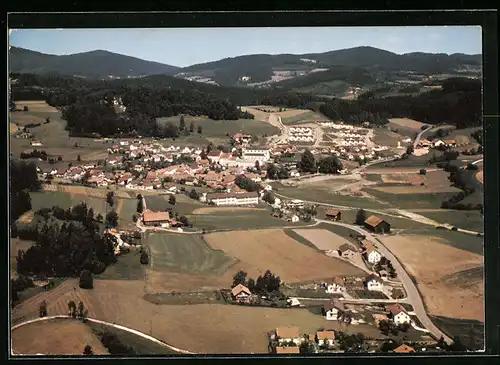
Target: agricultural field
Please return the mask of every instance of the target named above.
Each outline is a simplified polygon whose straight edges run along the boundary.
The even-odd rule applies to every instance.
[[[145,266],[140,263],[140,254],[139,250],[132,247],[129,253],[122,254],[118,257],[117,262],[113,264],[108,266],[104,272],[100,274],[95,276],[95,279],[106,280],[144,280],[145,276]]]
[[[188,219],[197,229],[214,230],[248,229],[293,226],[299,226],[307,224],[302,221],[295,223],[291,223],[283,219],[272,217],[270,211],[266,210],[256,210],[220,211],[214,211],[210,214],[192,214],[188,215]],[[212,208],[216,210],[220,208]]]
[[[416,282],[428,311],[432,315],[484,321],[484,303],[483,256],[452,247],[439,237],[415,235],[399,235],[397,236],[380,238],[384,243],[399,259]]]
[[[320,250],[324,251],[331,250],[337,250],[342,245],[349,242],[346,239],[327,230],[321,229],[295,229],[294,232],[298,234],[314,245]]]
[[[263,211],[267,212],[269,211],[265,208],[247,207],[202,207],[204,208],[199,208],[194,210],[191,214],[198,215],[208,215],[222,213],[230,213],[252,211]]]
[[[239,261],[232,267],[232,271],[242,270],[248,273],[251,278],[262,274],[268,269],[280,276],[283,281],[289,283],[306,281],[341,275],[357,275],[362,273],[359,269],[345,262],[327,256],[290,238],[283,230],[275,229],[265,230],[221,232],[205,235],[205,239],[209,246],[215,249],[222,250]]]
[[[414,209],[415,213],[422,215],[428,218],[436,221],[442,223],[447,223],[454,226],[458,228],[470,230],[480,232],[484,232],[484,219],[479,211],[451,210],[422,210]]]
[[[155,211],[165,211],[169,208],[181,215],[185,215],[190,214],[195,210],[205,205],[200,202],[190,198],[183,194],[178,194],[174,195],[176,199],[175,205],[170,205],[169,200],[170,194],[157,195],[153,195],[143,194],[146,204],[147,209]]]
[[[417,133],[421,131],[423,126],[427,125],[426,124],[413,120],[406,118],[391,118],[393,119],[389,119],[389,127],[404,130],[412,131],[413,133]]]
[[[119,218],[118,222],[119,226],[123,228],[136,225],[133,221],[133,216],[137,211],[137,199],[117,199],[116,208],[115,208]]]
[[[77,320],[61,319],[56,319],[29,324],[12,331],[12,350],[15,354],[32,355],[40,354],[49,355],[82,355],[86,345],[90,345],[95,355],[108,355],[109,353],[88,325]]]
[[[78,287],[77,280],[73,279],[62,284],[51,291],[44,292],[13,308],[13,322],[38,317],[38,306],[41,300],[47,300],[49,315],[66,314],[69,300],[82,301],[89,312],[89,317],[117,323],[151,335],[173,346],[201,354],[224,354],[267,353],[268,338],[266,333],[278,327],[289,326],[299,326],[301,333],[312,333],[320,327],[343,330],[337,322],[327,320],[304,309],[251,308],[242,306],[209,304],[189,305],[156,305],[147,301],[142,298],[144,286],[142,282],[94,280],[94,290],[83,290]],[[379,337],[379,330],[370,325],[358,325],[355,330],[371,337]],[[176,331],[169,331],[173,327]],[[238,326],[234,325],[237,320]]]
[[[387,192],[374,189],[364,189],[364,191],[382,201],[390,204],[390,207],[402,209],[439,209],[442,202],[457,194],[457,192],[438,192],[434,193],[430,190],[420,191],[415,191],[412,193],[408,193],[402,194],[400,190],[407,191],[413,189],[418,189],[421,187],[394,187],[394,189],[400,189],[393,192]],[[389,186],[383,189],[390,189]]]
[[[479,321],[472,320],[458,319],[439,316],[430,316],[432,322],[451,338],[455,336],[459,336],[463,344],[471,349],[484,350],[484,323]]]
[[[376,128],[374,132],[373,142],[378,145],[383,146],[387,146],[395,148],[398,146],[398,141],[401,142],[401,146],[405,148],[406,144],[401,141],[406,138],[402,135],[394,132],[387,129],[381,128]]]
[[[50,208],[56,205],[64,209],[69,208],[72,204],[72,195],[64,192],[54,191],[46,191],[42,192],[32,192],[30,193],[32,209],[34,212],[42,208]]]

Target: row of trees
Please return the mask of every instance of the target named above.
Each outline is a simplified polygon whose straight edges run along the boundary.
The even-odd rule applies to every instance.
[[[279,276],[275,276],[269,269],[262,275],[261,275],[255,280],[251,278],[247,280],[247,273],[243,271],[237,272],[233,278],[232,288],[240,284],[245,285],[253,293],[265,294],[274,292],[278,291],[281,284],[281,280]]]
[[[340,160],[335,156],[328,156],[321,159],[317,162],[312,152],[307,148],[302,155],[301,159],[298,164],[298,167],[301,172],[308,172],[315,173],[317,172],[329,174],[336,174],[344,168]]]

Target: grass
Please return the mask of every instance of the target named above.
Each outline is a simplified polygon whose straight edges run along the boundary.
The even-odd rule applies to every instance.
[[[261,137],[265,134],[269,136],[275,134],[279,133],[279,129],[267,123],[251,119],[229,120],[212,120],[206,117],[197,117],[185,116],[184,119],[188,129],[192,120],[195,125],[195,132],[188,136],[194,139],[194,135],[199,136],[197,129],[200,124],[202,127],[202,133],[201,135],[203,138],[218,137],[228,140],[229,138],[227,134],[231,135],[240,132],[244,132]],[[171,122],[178,125],[181,116],[173,116],[175,117],[160,118],[156,119],[161,123]],[[180,137],[181,140],[188,137]]]
[[[382,293],[377,291],[361,290],[355,290],[356,295],[361,299],[388,299],[387,296]]]
[[[484,347],[484,323],[473,320],[467,320],[435,316],[429,316],[434,324],[437,326],[451,338],[458,336],[463,345],[474,350],[482,350]]]
[[[106,332],[115,335],[118,340],[124,345],[128,347],[133,351],[132,355],[173,355],[177,353],[168,348],[129,332],[119,329],[101,324],[87,322],[87,324],[99,338]]]
[[[411,234],[426,236],[432,236],[437,237],[443,239],[443,243],[456,248],[474,253],[480,255],[484,255],[483,249],[484,245],[483,238],[472,235],[459,232],[444,230],[429,228],[425,229],[418,229],[412,230]]]
[[[482,215],[481,215],[479,211],[452,210],[454,211],[443,211],[421,212],[417,213],[426,217],[437,221],[441,223],[447,223],[457,227],[458,228],[470,230],[480,232],[484,232],[484,220]]]
[[[307,200],[336,205],[351,206],[356,208],[373,209],[387,208],[388,206],[374,200],[368,199],[367,198],[344,195],[334,193],[326,189],[322,189],[318,187],[293,187],[279,186],[274,190],[278,193],[293,199]]]
[[[110,280],[143,280],[145,273],[145,266],[140,263],[140,254],[138,250],[132,249],[129,253],[123,254],[119,256],[116,263],[108,266],[104,272],[100,274],[95,276],[95,279]]]
[[[166,269],[180,272],[204,274],[221,274],[234,262],[233,259],[227,256],[221,251],[210,249],[200,235],[188,235],[147,232],[145,238],[145,244],[149,246],[151,252],[153,265],[153,269]]]
[[[120,208],[117,212],[119,217],[119,225],[133,223],[133,216],[136,212],[137,206],[137,200],[135,199],[119,199],[120,201],[116,203],[118,204],[116,205],[121,207]]]
[[[286,125],[290,125],[299,124],[309,121],[320,120],[324,120],[325,118],[326,117],[321,117],[316,114],[315,112],[311,111],[306,111],[303,113],[295,116],[287,117],[283,117],[282,119],[282,123]]]
[[[72,198],[71,194],[57,191],[53,192],[46,191],[46,192],[30,192],[32,210],[36,211],[42,208],[51,208],[57,205],[62,208],[65,209],[69,208],[72,204]]]
[[[437,193],[419,194],[392,194],[369,188],[365,188],[364,191],[382,201],[387,202],[393,207],[403,209],[417,209],[440,208],[442,202],[457,194],[456,192]]]
[[[189,215],[188,217],[193,226],[200,229],[211,230],[251,229],[262,228],[266,228],[288,226],[295,226],[299,227],[307,223],[302,221],[295,223],[290,223],[283,219],[272,217],[268,211],[250,211],[238,211],[232,212],[228,211],[209,214],[197,215]]]
[[[184,215],[191,214],[194,210],[203,206],[200,202],[195,200],[188,197],[183,194],[179,194],[175,195],[176,201],[175,205],[171,205],[169,202],[170,194],[165,195],[144,195],[146,202],[146,208],[155,211],[164,211],[170,208],[175,212],[176,212],[180,215]]]

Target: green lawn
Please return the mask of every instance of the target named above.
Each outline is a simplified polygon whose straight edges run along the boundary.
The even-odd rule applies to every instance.
[[[95,276],[96,279],[109,280],[144,280],[145,266],[140,263],[140,254],[138,250],[133,249],[129,253],[123,254],[119,256],[116,263],[108,266],[104,272],[100,274]]]
[[[57,205],[62,208],[65,209],[69,208],[73,203],[71,194],[64,192],[54,191],[56,192],[48,191],[42,192],[30,192],[32,210],[36,211],[42,208],[51,208]]]
[[[228,267],[234,263],[234,259],[226,255],[221,251],[210,249],[200,235],[190,235],[148,231],[145,236],[145,243],[150,249],[153,268],[173,270],[181,272],[201,274],[205,273],[210,274],[222,274]]]

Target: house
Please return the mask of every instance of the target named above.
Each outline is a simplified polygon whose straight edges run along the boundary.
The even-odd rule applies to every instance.
[[[339,256],[340,256],[347,259],[352,260],[356,257],[357,253],[355,249],[353,247],[346,243],[346,244],[341,245],[338,250],[339,252]]]
[[[390,231],[390,224],[388,223],[384,220],[374,215],[371,216],[365,220],[364,224],[366,228],[376,233],[389,233]]]
[[[446,139],[448,140],[443,140],[444,144],[448,147],[456,147],[457,145],[457,144],[456,140],[450,139]]]
[[[348,311],[344,303],[338,300],[333,300],[333,301],[326,303],[323,307],[323,311],[326,319],[329,320],[338,320],[344,313]]]
[[[223,153],[222,151],[218,150],[213,150],[208,153],[207,156],[212,163],[218,162],[220,159]]]
[[[169,212],[155,212],[150,210],[146,210],[142,213],[142,217],[144,225],[149,226],[164,226],[168,227],[169,224],[171,220]]]
[[[345,291],[346,290],[345,285],[345,281],[344,279],[339,277],[336,277],[332,280],[334,281],[330,284],[327,284],[326,293],[341,293]]]
[[[363,242],[363,246],[364,254],[366,258],[369,263],[374,264],[378,263],[381,259],[382,255],[377,251],[375,250],[373,242],[369,241],[370,240],[366,240],[364,241]]]
[[[319,331],[316,333],[316,337],[318,341],[318,345],[327,345],[332,346],[334,345],[335,335],[334,331]]]
[[[387,279],[389,275],[387,271],[386,270],[382,270],[378,272],[379,276],[384,280],[388,280]]]
[[[249,289],[245,286],[241,284],[237,284],[232,290],[232,295],[237,299],[235,300],[240,301],[244,300],[252,295],[252,294]]]
[[[127,146],[129,145],[129,141],[125,140],[124,141],[120,141],[119,144],[122,146]]]
[[[447,144],[443,141],[439,139],[433,139],[431,142],[432,146],[436,148],[437,147],[439,147],[445,145]]]
[[[278,344],[281,345],[285,343],[293,342],[295,345],[299,345],[300,341],[299,328],[295,327],[281,327],[276,329],[276,336],[278,340]]]
[[[376,326],[379,327],[380,320],[381,321],[386,321],[388,320],[388,316],[385,314],[376,313],[372,314],[373,319],[374,318]]]
[[[383,283],[381,279],[376,275],[374,274],[370,274],[370,275],[366,277],[365,282],[366,286],[369,291],[382,291],[383,289]]]
[[[300,219],[299,218],[297,215],[292,215],[286,219],[288,220],[286,221],[293,223],[295,223],[299,222]]]
[[[413,348],[405,344],[403,344],[401,345],[395,349],[394,350],[395,353],[411,353],[416,352]]]
[[[341,219],[341,211],[337,210],[329,209],[325,211],[325,215],[327,219],[335,220],[336,221],[340,221]]]
[[[411,318],[408,314],[406,310],[402,305],[398,304],[392,304],[386,306],[386,310],[391,314],[393,322],[397,325],[399,325],[405,323],[411,323]]]
[[[270,150],[268,149],[243,149],[242,154],[242,156],[243,160],[256,162],[254,161],[264,162],[268,161],[270,158]]]
[[[36,140],[30,142],[30,146],[38,146],[36,147],[40,146],[44,146],[43,145],[40,141],[34,141]]]
[[[232,136],[232,140],[237,143],[239,144],[244,143],[249,143],[252,137],[252,135],[251,134],[237,133]]]
[[[211,193],[206,195],[206,201],[210,203],[211,202],[217,206],[224,205],[249,205],[258,204],[258,192],[246,192],[244,193]]]
[[[296,298],[290,298],[288,299],[287,300],[287,304],[291,306],[292,307],[300,307],[301,305],[300,301]]]
[[[300,354],[300,348],[296,346],[277,346],[276,349],[276,354]]]

